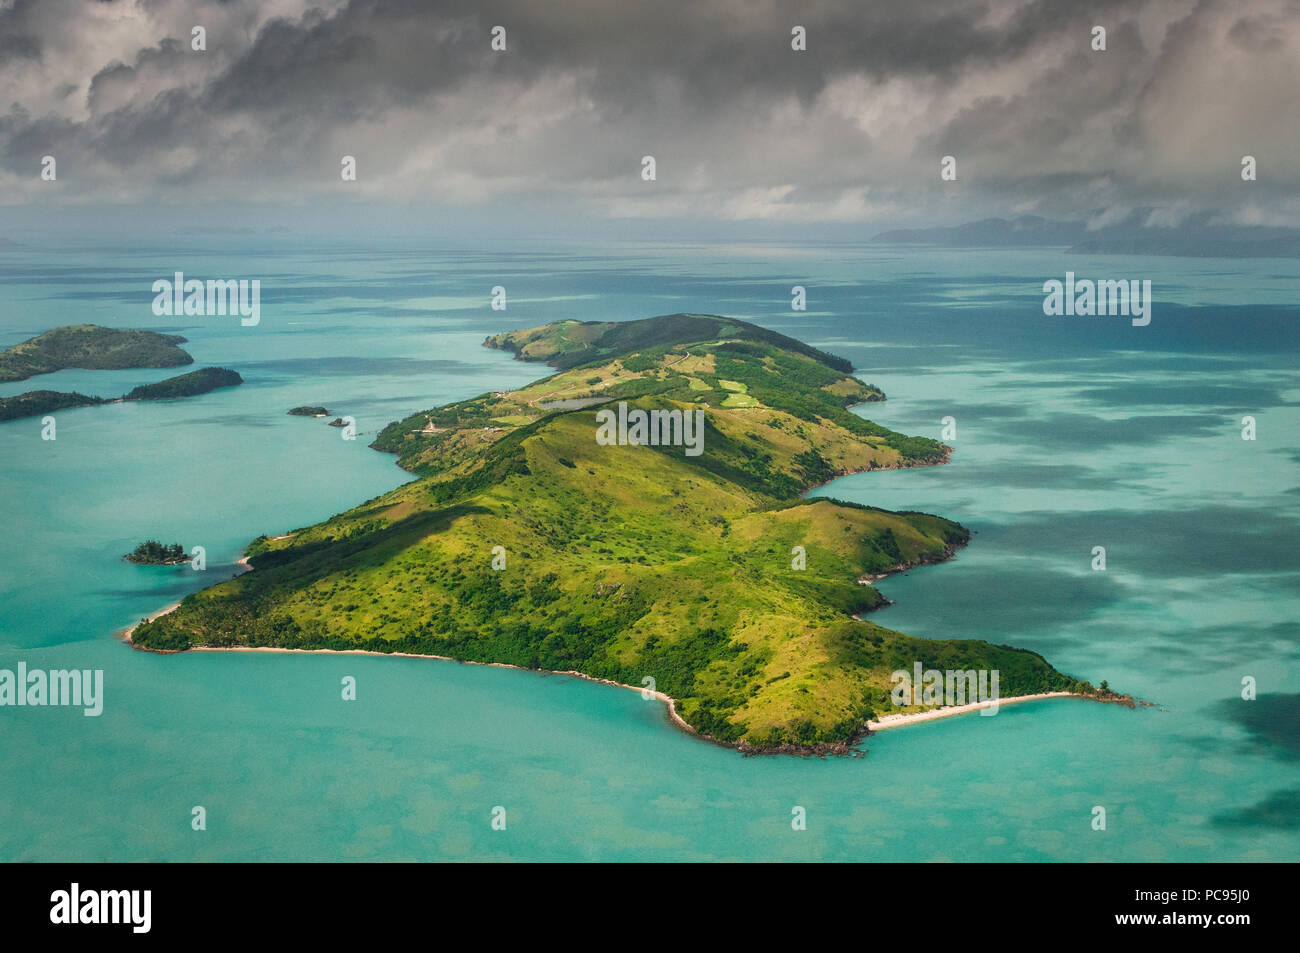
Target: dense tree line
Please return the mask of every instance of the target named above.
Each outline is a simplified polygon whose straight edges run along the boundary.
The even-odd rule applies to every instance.
[[[178,543],[170,544],[163,544],[156,540],[149,540],[140,544],[129,554],[125,558],[134,563],[157,565],[164,565],[175,564],[187,561],[188,558],[184,546]]]

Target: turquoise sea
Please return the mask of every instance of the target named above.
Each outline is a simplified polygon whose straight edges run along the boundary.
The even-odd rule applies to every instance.
[[[572,860],[1123,861],[1300,860],[1300,338],[1296,261],[1078,257],[1052,251],[952,251],[859,244],[511,245],[511,249],[396,240],[358,245],[266,237],[113,247],[46,243],[0,252],[0,347],[71,322],[183,333],[197,365],[235,368],[245,385],[185,400],[101,406],[57,413],[57,440],[42,440],[39,417],[0,424],[0,667],[103,669],[103,715],[62,708],[0,708],[0,860]],[[578,679],[432,660],[253,653],[143,654],[114,637],[123,627],[230,573],[248,540],[318,521],[410,478],[366,443],[387,422],[428,406],[522,384],[546,372],[480,346],[485,335],[562,319],[630,319],[680,310],[741,316],[849,358],[889,399],[862,412],[900,431],[939,437],[946,415],[957,421],[950,466],[848,476],[817,492],[887,508],[927,510],[962,521],[977,534],[953,561],[884,580],[878,623],[920,636],[980,638],[1039,651],[1061,670],[1158,703],[1138,710],[1071,700],[1035,702],[875,734],[857,759],[748,758],[675,731],[658,702]],[[1085,278],[1151,278],[1155,297],[1151,326],[1135,329],[1126,318],[1045,318],[1041,284],[1070,270]],[[260,278],[262,319],[154,317],[150,284],[178,270],[192,277]],[[68,371],[0,386],[0,397],[40,388],[113,396],[176,371]],[[206,547],[207,571],[128,565],[121,555],[146,537]],[[314,403],[357,418],[358,440],[287,408]],[[789,310],[793,284],[808,287],[808,311]],[[356,676],[357,701],[340,699],[342,676]],[[507,288],[507,311],[489,309],[494,285]],[[1106,547],[1107,570],[1091,569],[1093,546]],[[1257,419],[1257,440],[1240,437],[1245,415]],[[206,808],[207,830],[191,829],[193,807]],[[791,829],[793,807],[806,808],[807,830]],[[1242,700],[1244,677],[1256,679],[1258,698]],[[496,806],[506,808],[506,830],[492,829]],[[1096,806],[1106,809],[1106,830],[1092,829]]]

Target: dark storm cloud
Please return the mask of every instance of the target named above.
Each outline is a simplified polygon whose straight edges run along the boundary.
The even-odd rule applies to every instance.
[[[0,62],[11,59],[37,60],[40,56],[40,45],[34,36],[25,35],[0,33]]]
[[[17,0],[17,2],[0,6],[0,66],[6,65],[6,61],[17,60],[39,60],[41,56],[41,45],[39,39],[26,28],[26,17],[34,5],[33,0]]]
[[[840,0],[794,4],[763,0],[614,4],[603,1],[351,0],[347,2],[118,3],[95,6],[63,0],[0,7],[0,82],[13,91],[0,119],[0,184],[11,201],[34,201],[52,192],[37,176],[42,155],[55,154],[60,166],[59,201],[242,198],[284,202],[334,197],[494,206],[541,199],[613,216],[864,221],[992,206],[1077,214],[1139,202],[1217,203],[1243,152],[1269,152],[1267,171],[1231,212],[1246,219],[1291,216],[1297,172],[1286,130],[1297,125],[1294,87],[1300,34],[1284,0],[1265,0],[1244,15],[1225,2],[1076,2],[1061,0],[871,4]],[[338,170],[342,154],[358,157],[359,179],[341,194]],[[946,153],[959,157],[959,182],[940,184],[937,160]],[[659,178],[649,186],[638,175],[641,155],[656,155]],[[508,52],[490,50],[490,30],[500,24],[507,30]],[[807,28],[807,52],[789,48],[794,25]],[[1094,24],[1107,28],[1106,52],[1089,48]],[[207,29],[207,51],[190,50],[193,26]],[[1207,61],[1231,81],[1205,79]],[[1209,138],[1223,147],[1212,154],[1195,146]]]

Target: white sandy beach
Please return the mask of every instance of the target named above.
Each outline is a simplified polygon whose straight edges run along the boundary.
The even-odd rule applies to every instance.
[[[214,647],[195,647],[186,651],[201,652],[252,652],[326,654],[351,654],[437,660],[515,669],[543,674],[567,675],[632,691],[643,692],[642,688],[592,676],[576,671],[561,671],[530,669],[505,663],[467,661],[445,656],[408,653],[389,653],[360,649],[341,650],[331,649],[295,649],[267,647],[237,646],[228,648]],[[890,714],[867,723],[866,727],[872,732],[974,712],[981,709],[1043,699],[1067,697],[1087,697],[1064,691],[1010,697],[956,706],[942,707],[919,712]],[[652,696],[665,704],[672,722],[682,729],[692,734],[697,732],[678,715],[674,699],[662,692],[654,691]],[[151,621],[175,610],[181,604],[177,601],[147,619]],[[122,636],[127,643],[132,644],[132,634],[139,623],[123,631]],[[245,572],[253,570],[246,555],[236,563]],[[290,533],[274,538],[281,539],[294,535]]]
[[[429,659],[466,664],[508,668],[545,675],[566,675],[637,692],[645,692],[643,688],[587,675],[580,672],[531,669],[505,663],[478,662],[437,655],[377,651],[358,649],[345,650],[327,649],[293,649],[273,647],[237,646],[227,648],[221,647],[198,646],[185,650],[191,652],[260,652],[290,654],[349,654],[417,659]],[[674,699],[662,692],[654,691],[653,697],[667,706],[669,716],[675,725],[692,734],[697,732],[677,714]],[[152,621],[175,610],[181,604],[177,602],[149,617],[147,621]],[[138,623],[121,632],[123,640],[135,647],[131,637]],[[239,562],[251,571],[245,559]]]
[[[884,716],[876,721],[869,721],[867,727],[872,731],[886,729],[973,712],[984,708],[997,707],[1023,702],[1050,698],[1071,697],[1087,697],[1074,693],[1061,691],[1020,696],[1013,696],[992,700],[956,706],[942,707],[914,713],[898,713]]]
[[[506,663],[484,662],[460,659],[441,655],[376,651],[359,649],[344,650],[328,649],[294,649],[271,647],[236,646],[227,648],[200,646],[185,650],[192,652],[262,652],[288,654],[323,654],[360,655],[417,659],[428,659],[465,664],[507,668],[542,675],[564,675],[637,692],[645,692],[643,688],[592,676],[570,670],[565,671],[533,669]],[[656,691],[651,695],[666,705],[671,719],[679,727],[693,734],[695,730],[677,714],[674,699],[662,692]]]
[[[178,601],[167,606],[161,610],[145,618],[143,621],[152,621],[160,617],[170,613],[179,607],[180,602]],[[125,640],[130,643],[132,634],[141,623],[135,623],[120,633]]]
[[[579,672],[530,669],[505,663],[468,661],[445,656],[408,653],[390,653],[359,649],[342,650],[330,649],[294,649],[271,647],[238,646],[226,648],[201,646],[186,650],[194,652],[252,652],[318,654],[350,654],[418,659],[430,659],[467,664],[509,668],[541,674],[566,675],[637,692],[644,692],[642,688],[592,676]],[[919,712],[890,714],[866,724],[871,732],[914,724],[974,712],[994,705],[993,700],[968,704],[937,708]],[[997,699],[996,706],[1001,706],[1043,699],[1069,697],[1087,697],[1069,692],[1051,692]],[[697,732],[677,714],[674,698],[656,690],[652,696],[666,705],[670,719],[680,728],[692,734]],[[180,605],[177,601],[150,617],[149,622],[173,611]],[[131,645],[136,623],[122,633],[123,639]],[[247,570],[251,570],[246,560],[239,561]]]

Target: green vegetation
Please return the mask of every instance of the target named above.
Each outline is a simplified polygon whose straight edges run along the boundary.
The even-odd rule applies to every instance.
[[[146,400],[167,399],[199,395],[219,388],[243,384],[243,378],[235,371],[223,368],[209,367],[174,377],[155,383],[136,387],[122,398],[126,400]]]
[[[192,364],[194,358],[176,345],[187,342],[184,337],[148,331],[106,328],[94,325],[76,325],[56,328],[0,352],[0,382],[20,381],[32,376],[70,368],[93,369],[163,368]],[[192,396],[218,388],[243,383],[237,372],[220,368],[207,368],[136,388],[120,399],[137,400]],[[64,409],[108,403],[108,399],[75,393],[40,390],[0,399],[0,421],[45,414]]]
[[[81,394],[43,390],[28,392],[14,397],[0,398],[0,422],[23,417],[41,415],[68,408],[97,405],[106,402],[100,398]]]
[[[178,543],[166,545],[154,540],[148,540],[138,546],[129,554],[124,557],[129,561],[137,564],[156,565],[178,565],[188,561],[188,557],[183,546]]]
[[[327,408],[320,406],[299,406],[288,411],[288,415],[320,417],[326,416],[330,413]]]
[[[199,395],[223,387],[243,384],[242,377],[234,371],[221,368],[205,368],[152,384],[139,386],[117,400],[143,400],[166,399]],[[110,403],[115,401],[80,394],[49,391],[32,391],[10,398],[0,398],[0,421],[49,413],[57,410]]]
[[[491,338],[488,343],[561,371],[515,392],[487,394],[411,416],[386,427],[373,443],[421,478],[286,538],[259,537],[248,551],[254,571],[187,597],[176,611],[139,626],[132,639],[144,648],[263,646],[399,651],[586,674],[640,687],[646,675],[677,702],[678,714],[703,735],[751,750],[844,750],[871,717],[897,711],[890,697],[892,671],[914,667],[1000,670],[1003,697],[1079,686],[1033,653],[971,640],[935,641],[912,638],[855,617],[885,602],[862,578],[944,559],[970,539],[966,528],[937,516],[801,498],[802,492],[841,473],[944,462],[948,447],[881,428],[848,409],[885,395],[850,376],[848,363],[775,333],[718,316],[676,315],[616,325],[568,322]],[[595,439],[597,405],[555,405],[583,398],[706,415],[703,454],[689,458],[679,446],[600,446]]]
[[[56,328],[0,352],[0,382],[20,381],[33,376],[70,368],[93,369],[165,368],[192,364],[194,359],[177,345],[187,342],[184,337],[140,330],[106,328],[94,325],[76,325]]]
[[[852,371],[851,363],[788,337],[742,321],[715,315],[675,314],[627,322],[589,322],[563,321],[535,329],[492,336],[485,341],[486,346],[509,350],[525,360],[544,360],[563,371],[581,365],[595,365],[624,354],[687,341],[704,342],[721,339],[767,343],[813,359],[846,374]]]

